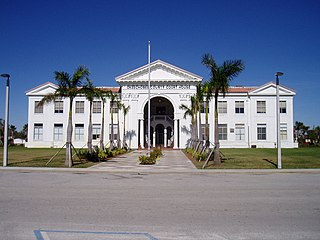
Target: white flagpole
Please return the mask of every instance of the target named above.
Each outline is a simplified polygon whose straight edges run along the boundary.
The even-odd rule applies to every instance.
[[[151,110],[150,103],[150,58],[151,54],[150,52],[151,48],[150,45],[150,41],[148,41],[148,154],[150,154],[150,142],[151,144],[150,139],[150,117],[151,119],[150,112],[150,108]]]

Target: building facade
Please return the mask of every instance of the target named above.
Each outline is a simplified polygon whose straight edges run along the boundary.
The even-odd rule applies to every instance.
[[[263,148],[276,148],[276,84],[271,82],[258,87],[231,87],[225,97],[220,96],[218,101],[219,123],[219,137],[221,147],[240,148],[258,147]],[[190,97],[196,93],[196,85],[202,81],[202,77],[160,60],[151,63],[150,70],[150,135],[151,145],[181,149],[186,147],[191,137],[191,117],[184,118],[184,111],[180,109],[181,104],[190,105]],[[148,123],[148,90],[149,69],[146,65],[117,77],[116,80],[120,87],[106,88],[114,92],[119,93],[122,103],[131,108],[125,118],[122,111],[110,105],[110,101],[106,98],[104,122],[105,130],[103,134],[107,146],[110,138],[111,126],[110,107],[113,107],[114,123],[113,127],[115,136],[120,129],[120,139],[123,139],[125,122],[125,131],[128,147],[133,148],[143,148],[147,147]],[[66,141],[69,99],[63,99],[40,107],[36,104],[47,94],[55,91],[58,85],[48,82],[26,92],[28,99],[28,138],[27,147],[62,147]],[[296,92],[286,87],[280,85],[280,116],[281,122],[280,126],[282,147],[287,148],[297,147],[293,137],[293,99]],[[86,147],[88,130],[89,114],[89,103],[84,96],[78,96],[74,99],[73,112],[73,145],[78,148]],[[101,132],[102,106],[101,100],[97,99],[93,102],[92,122],[93,126],[93,144],[98,145]],[[214,135],[213,123],[214,117],[214,101],[209,102],[209,138],[213,143]],[[199,133],[204,133],[205,114],[201,112],[201,127]]]

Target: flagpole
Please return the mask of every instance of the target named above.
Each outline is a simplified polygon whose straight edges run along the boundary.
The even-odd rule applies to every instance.
[[[150,103],[150,56],[151,56],[150,52],[151,48],[150,45],[150,41],[148,41],[148,154],[150,154],[150,117],[151,119],[150,112],[150,108],[151,110]]]

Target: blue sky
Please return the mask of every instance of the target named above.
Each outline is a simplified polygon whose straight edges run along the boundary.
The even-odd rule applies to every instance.
[[[232,82],[232,85],[258,86],[275,79],[274,75],[277,70],[286,73],[280,78],[280,83],[296,90],[294,121],[301,121],[310,126],[320,125],[320,91],[320,1],[315,0],[287,1],[275,0],[235,1],[186,1],[141,1],[67,0],[30,1],[0,0],[0,73],[11,73],[10,123],[16,125],[19,131],[27,121],[27,98],[24,92],[47,81],[54,81],[54,71],[66,71],[71,73],[80,64],[86,65],[91,70],[91,76],[96,86],[116,86],[115,77],[147,63],[147,41],[151,40],[152,60],[161,59],[208,79],[208,70],[200,64],[203,53],[211,53],[218,63],[231,59],[243,59],[247,69]],[[0,81],[0,118],[4,118],[5,81]]]

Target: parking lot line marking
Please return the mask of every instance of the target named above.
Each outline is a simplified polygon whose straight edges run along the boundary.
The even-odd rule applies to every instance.
[[[83,234],[87,234],[106,235],[129,235],[144,236],[148,238],[150,240],[159,240],[151,235],[151,234],[143,232],[100,232],[82,231],[63,230],[45,230],[41,229],[43,230],[34,230],[34,233],[36,237],[36,240],[50,240],[48,233],[66,233]]]

